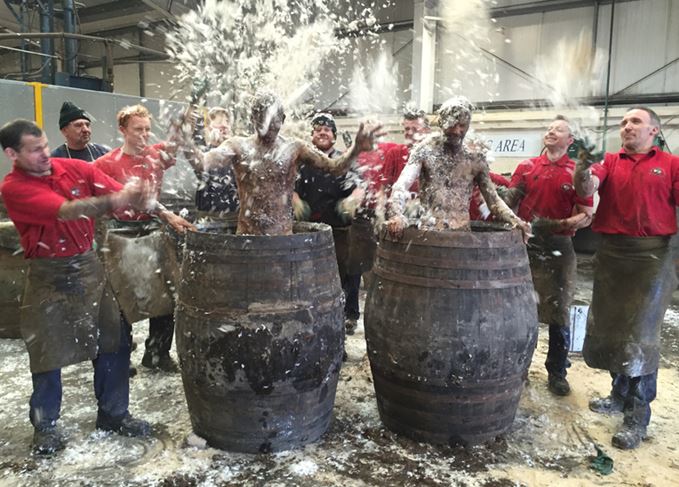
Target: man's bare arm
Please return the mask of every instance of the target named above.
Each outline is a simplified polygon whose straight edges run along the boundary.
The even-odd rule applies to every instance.
[[[347,152],[338,158],[332,160],[319,151],[312,148],[306,144],[300,143],[298,149],[298,163],[305,163],[311,165],[335,175],[341,175],[346,173],[349,169],[358,155],[364,151],[369,151],[373,149],[374,139],[385,134],[381,130],[382,126],[378,125],[373,128],[365,130],[363,122],[361,123],[354,142]]]
[[[236,164],[240,156],[240,147],[238,142],[230,140],[227,140],[218,147],[202,154],[202,167],[203,171],[208,171],[215,168],[221,168]]]
[[[485,167],[478,172],[475,179],[490,211],[494,215],[497,220],[509,223],[513,226],[521,229],[523,233],[523,240],[527,243],[528,239],[532,236],[530,224],[518,218],[502,199],[498,195],[494,185],[491,180],[484,160],[483,164]]]
[[[516,208],[525,195],[525,189],[521,186],[517,186],[515,187],[507,188],[502,192],[501,197],[509,208]]]

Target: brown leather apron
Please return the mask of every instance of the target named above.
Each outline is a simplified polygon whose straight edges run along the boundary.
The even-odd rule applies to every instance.
[[[595,269],[592,301],[588,317],[587,328],[582,355],[589,366],[633,377],[649,374],[658,369],[660,344],[660,330],[665,312],[677,283],[671,252],[668,246],[669,237],[633,237],[617,235],[603,235],[600,247],[595,256]]]
[[[105,242],[101,251],[103,258],[107,276],[122,312],[128,322],[132,323],[149,318],[172,315],[174,308],[170,283],[168,283],[170,276],[166,277],[161,260],[165,252],[164,241],[160,227],[156,222],[133,223],[129,224],[111,220],[106,235]]]
[[[375,259],[377,247],[377,241],[373,225],[374,215],[370,215],[358,214],[353,220],[349,230],[349,251],[347,267],[349,275],[361,274],[371,270],[373,266]]]
[[[119,311],[112,293],[106,284],[103,267],[93,250],[89,252],[66,258],[34,259],[30,260],[21,314],[21,332],[29,353],[31,373],[38,373],[58,369],[65,366],[96,358],[99,353],[110,353],[118,350],[120,338],[120,324]]]
[[[0,338],[21,338],[20,323],[20,312],[29,261],[24,258],[19,236],[14,225],[11,221],[0,221]]]
[[[574,296],[576,273],[576,258],[571,237],[559,235],[537,235],[529,241],[527,248],[534,287],[539,296],[538,309],[538,318],[541,323],[558,325],[565,327],[569,326],[569,308]]]

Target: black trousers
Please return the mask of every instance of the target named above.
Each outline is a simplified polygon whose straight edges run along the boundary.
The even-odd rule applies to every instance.
[[[611,396],[618,400],[622,401],[624,405],[624,423],[630,426],[646,426],[650,423],[651,411],[650,403],[655,399],[657,391],[657,369],[653,373],[636,377],[632,377],[621,374],[611,372],[612,382],[612,389]]]
[[[151,354],[157,357],[168,355],[172,344],[174,329],[174,315],[165,315],[165,316],[149,318],[149,332],[148,337],[145,341],[145,354]],[[125,318],[121,315],[123,321],[129,326]]]

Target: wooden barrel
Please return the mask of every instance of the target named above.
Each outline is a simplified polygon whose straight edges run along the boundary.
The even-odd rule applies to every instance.
[[[342,359],[344,334],[343,315],[343,295],[339,280],[331,229],[323,224],[297,223],[291,236],[239,236],[222,232],[193,232],[187,234],[175,315],[177,345],[187,403],[194,432],[205,439],[213,447],[242,452],[266,452],[290,449],[317,440],[329,426]]]
[[[13,222],[7,221],[0,221],[0,338],[21,338],[20,323],[20,310],[24,291],[28,262],[24,257],[19,237]]]
[[[381,233],[374,272],[376,277],[368,292],[365,309],[365,329],[368,352],[381,419],[389,429],[417,440],[438,444],[478,444],[505,432],[513,421],[537,339],[537,311],[526,248],[518,231],[503,231],[501,225],[477,222],[471,232],[434,232],[408,228],[400,241],[395,241],[385,233]]]

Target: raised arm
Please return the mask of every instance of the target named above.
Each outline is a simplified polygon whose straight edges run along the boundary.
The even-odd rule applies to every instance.
[[[347,172],[360,152],[373,150],[373,146],[375,138],[385,135],[381,130],[383,125],[378,125],[371,129],[365,129],[364,124],[361,123],[353,144],[343,155],[335,159],[331,159],[319,151],[312,148],[306,144],[300,143],[298,149],[298,156],[297,160],[298,164],[305,163],[335,175],[341,175]]]
[[[509,223],[513,226],[521,229],[523,233],[524,243],[532,236],[530,224],[517,217],[502,199],[498,196],[497,191],[489,175],[486,162],[482,160],[481,165],[476,175],[475,179],[490,211],[494,215],[497,220]]]
[[[205,153],[201,153],[202,162],[201,165],[203,171],[208,171],[215,168],[227,167],[236,164],[240,156],[240,146],[238,142],[230,139],[222,143],[220,146]]]
[[[388,202],[388,214],[387,229],[394,238],[401,238],[404,230],[407,226],[408,222],[404,214],[407,202],[410,198],[410,188],[414,182],[418,179],[422,168],[422,159],[418,157],[417,152],[413,152],[408,162],[402,171],[398,179],[392,188],[391,195]]]

